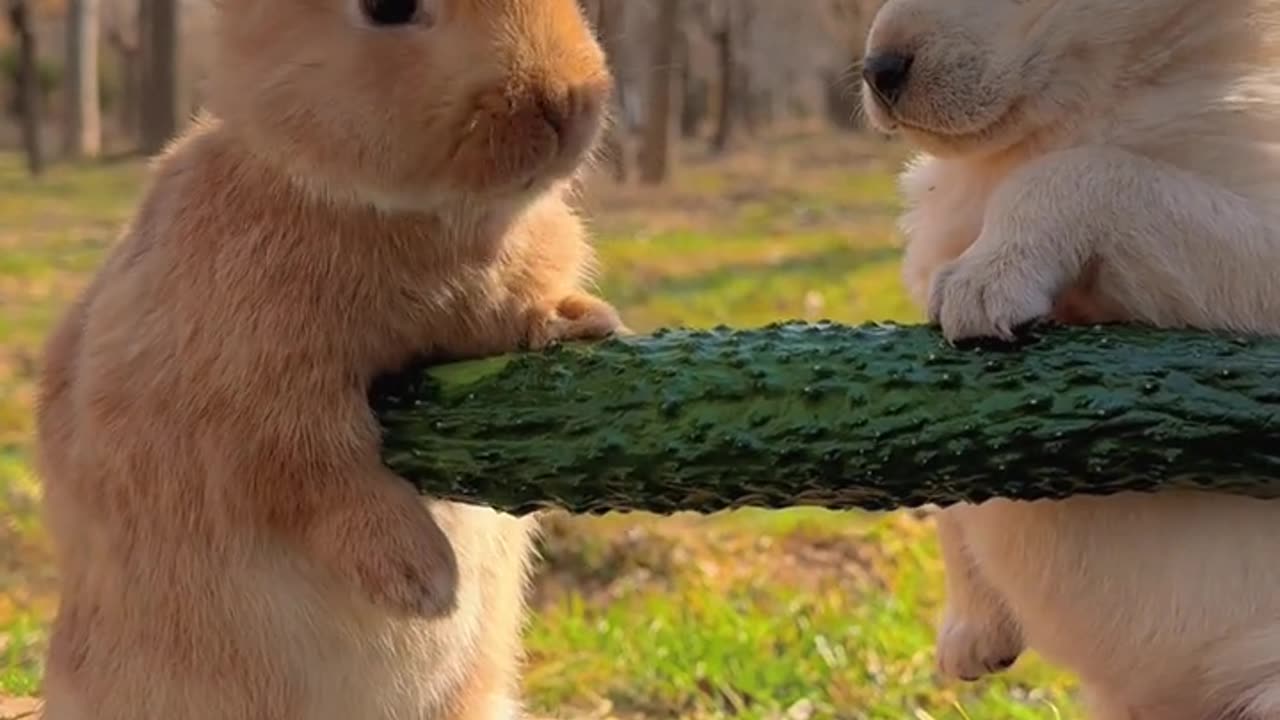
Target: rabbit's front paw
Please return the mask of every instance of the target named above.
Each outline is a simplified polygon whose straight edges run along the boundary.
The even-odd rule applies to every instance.
[[[630,334],[630,330],[624,326],[616,309],[606,301],[586,293],[573,293],[561,299],[551,307],[541,308],[532,313],[526,341],[527,346],[533,350],[540,350],[558,342],[577,340],[594,340],[616,335]]]
[[[451,611],[455,605],[458,575],[457,562],[450,543],[427,509],[414,498],[390,497],[366,505],[345,509],[319,525],[313,536],[313,544],[336,571],[354,585],[368,601],[396,614],[418,616],[437,616]]]

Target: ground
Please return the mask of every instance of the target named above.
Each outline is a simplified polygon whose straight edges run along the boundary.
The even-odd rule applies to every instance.
[[[706,516],[617,515],[598,518],[554,517],[549,524],[527,640],[530,655],[525,683],[532,709],[554,718],[809,720],[1077,717],[1072,680],[1027,654],[1007,676],[969,685],[942,682],[934,673],[933,632],[941,598],[941,567],[929,520],[915,513],[867,514],[798,509],[778,512],[742,511]],[[662,326],[758,325],[782,318],[919,321],[900,286],[894,221],[898,208],[893,175],[905,157],[900,147],[878,139],[798,130],[758,138],[751,149],[713,160],[696,148],[685,148],[672,184],[653,191],[593,182],[584,199],[603,259],[602,294],[618,304],[628,324],[641,333]],[[44,631],[55,601],[37,509],[38,486],[28,467],[33,376],[43,333],[113,241],[137,197],[146,167],[135,159],[56,169],[38,184],[27,180],[17,156],[0,154],[0,436],[0,697],[0,720],[28,711],[20,698],[38,694]]]

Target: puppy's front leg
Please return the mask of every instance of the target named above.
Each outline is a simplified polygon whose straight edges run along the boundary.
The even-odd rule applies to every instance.
[[[1280,328],[1280,316],[1274,315],[1280,292],[1272,277],[1280,262],[1280,232],[1259,198],[1208,183],[1190,172],[1115,148],[1087,147],[1046,154],[1013,173],[994,193],[986,209],[980,237],[961,256],[934,273],[928,313],[950,340],[978,337],[1012,337],[1019,326],[1048,316],[1062,293],[1079,280],[1086,266],[1094,269],[1091,294],[1113,317],[1165,327],[1191,327],[1267,333]]]
[[[1003,600],[982,574],[966,546],[963,531],[964,514],[970,506],[956,505],[942,510],[934,516],[945,569],[945,609],[937,640],[937,662],[939,670],[945,676],[970,681],[1011,667],[1025,647],[1020,627]]]

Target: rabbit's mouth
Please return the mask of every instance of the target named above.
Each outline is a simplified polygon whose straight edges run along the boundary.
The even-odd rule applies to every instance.
[[[475,96],[460,123],[458,138],[451,151],[451,170],[473,191],[503,194],[514,192],[522,195],[548,188],[558,181],[572,177],[589,158],[602,130],[604,89],[595,82],[567,88],[527,86],[514,89],[508,86],[487,90]]]

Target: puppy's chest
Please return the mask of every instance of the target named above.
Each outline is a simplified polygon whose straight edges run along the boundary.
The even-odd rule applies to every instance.
[[[974,242],[982,231],[984,213],[999,179],[995,173],[974,163],[928,158],[914,161],[901,175],[900,182],[906,208],[899,224],[910,244],[931,246],[957,255]]]

